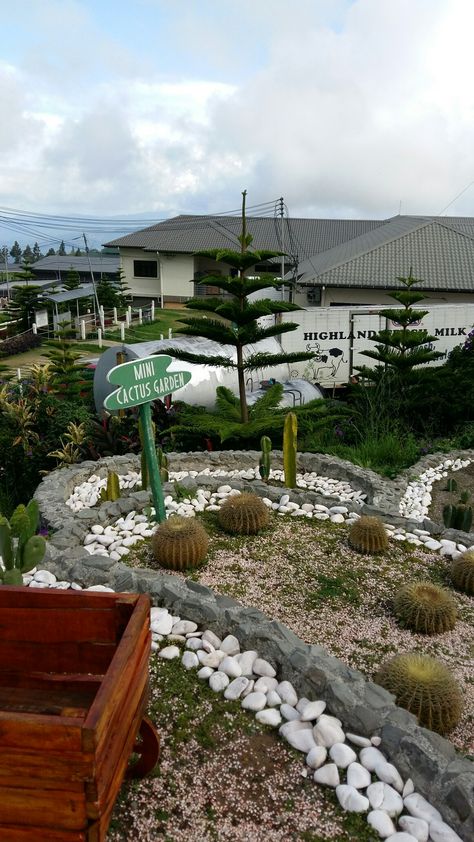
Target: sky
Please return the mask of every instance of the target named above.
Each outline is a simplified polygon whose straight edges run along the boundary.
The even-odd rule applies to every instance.
[[[290,216],[384,218],[400,213],[474,215],[474,49],[474,2],[468,0],[214,0],[18,0],[3,7],[0,52],[0,206],[47,214],[104,216],[145,215],[158,219],[182,212],[217,213],[239,207],[241,190],[247,189],[249,205],[284,197]]]

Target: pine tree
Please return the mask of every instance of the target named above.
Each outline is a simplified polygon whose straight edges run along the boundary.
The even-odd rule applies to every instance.
[[[236,354],[236,363],[224,355],[208,356],[190,353],[175,348],[162,351],[179,359],[198,364],[236,369],[238,380],[241,422],[246,424],[249,418],[246,395],[246,372],[312,358],[313,353],[275,353],[258,352],[244,358],[244,348],[261,340],[294,330],[299,326],[295,323],[284,323],[262,326],[257,322],[261,317],[302,309],[293,303],[268,299],[248,300],[251,294],[270,287],[280,288],[284,282],[276,280],[274,276],[266,273],[247,278],[246,273],[256,265],[279,255],[279,253],[270,251],[249,251],[253,238],[251,234],[247,233],[245,211],[246,191],[242,192],[242,232],[238,238],[241,247],[240,251],[217,249],[203,251],[196,253],[227,265],[238,274],[226,277],[216,276],[200,278],[198,284],[211,284],[226,293],[229,298],[193,298],[185,306],[192,310],[199,310],[214,313],[218,319],[193,317],[181,320],[185,326],[179,330],[182,334],[210,339],[220,344],[234,346]]]
[[[35,262],[41,259],[43,255],[42,255],[38,242],[34,242],[33,253],[33,258],[34,262]]]
[[[17,240],[16,242],[16,239],[10,251],[10,255],[14,258],[14,262],[17,264],[19,263],[22,255],[22,250]]]
[[[28,243],[23,251],[23,263],[26,264],[30,264],[34,262],[34,255],[32,250],[29,244]]]
[[[58,253],[57,251],[58,256],[65,256],[66,254],[66,250],[64,240],[62,240],[58,249]]]
[[[104,274],[96,285],[96,291],[99,304],[108,309],[119,306],[119,297],[115,285],[108,275]]]
[[[120,307],[126,307],[128,302],[131,300],[131,290],[128,286],[126,281],[126,277],[123,268],[119,268],[116,273],[115,278],[115,285],[117,292]]]
[[[10,315],[14,318],[19,320],[20,329],[23,331],[29,330],[34,321],[35,315],[35,310],[42,306],[39,299],[43,290],[42,286],[34,285],[20,287],[18,286],[13,286],[12,300],[8,310]]]
[[[427,331],[422,329],[412,329],[412,325],[417,325],[429,311],[413,309],[413,305],[425,299],[424,294],[412,288],[421,282],[412,276],[411,268],[409,276],[397,278],[403,286],[400,290],[390,293],[390,297],[403,306],[398,309],[384,309],[379,311],[381,315],[400,327],[392,329],[388,328],[380,330],[371,340],[376,343],[376,349],[364,351],[363,355],[375,360],[379,364],[373,369],[363,366],[357,369],[365,378],[377,382],[388,371],[402,378],[407,378],[412,370],[416,367],[441,358],[443,354],[432,349],[431,344],[437,341],[436,337],[428,335]]]
[[[46,256],[55,256],[56,253],[55,252],[54,248],[50,248],[47,253]]]
[[[63,285],[66,290],[72,290],[77,289],[80,285],[80,276],[78,272],[71,266],[66,275]]]

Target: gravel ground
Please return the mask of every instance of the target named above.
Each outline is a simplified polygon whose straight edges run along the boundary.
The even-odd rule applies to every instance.
[[[211,535],[210,548],[206,562],[192,577],[216,591],[233,597],[245,604],[257,607],[270,616],[284,623],[306,642],[322,645],[334,656],[372,677],[383,660],[399,652],[417,651],[435,656],[446,663],[461,683],[465,704],[462,721],[450,737],[457,749],[471,756],[474,752],[474,599],[452,590],[458,606],[458,620],[453,631],[432,637],[413,633],[398,626],[392,615],[391,602],[398,588],[407,581],[427,579],[449,588],[449,560],[406,543],[391,541],[388,551],[378,556],[361,555],[348,547],[346,526],[273,515],[269,529],[261,535],[235,539],[219,532],[215,516],[208,514],[203,519]],[[132,565],[150,566],[150,549],[143,545],[127,558]]]

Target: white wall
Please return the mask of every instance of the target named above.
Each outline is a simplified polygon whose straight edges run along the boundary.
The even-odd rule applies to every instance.
[[[165,301],[187,299],[193,295],[193,285],[189,281],[193,279],[194,271],[194,255],[169,254],[157,253],[136,248],[121,248],[120,252],[122,269],[125,275],[125,282],[130,289],[134,297],[148,297],[160,300],[163,288]],[[158,278],[143,278],[134,276],[134,260],[158,260]]]
[[[359,306],[396,306],[396,302],[389,295],[388,291],[375,289],[339,288],[326,287],[321,293],[321,306],[328,307],[332,305]],[[454,293],[441,291],[437,292],[425,291],[426,303],[435,304],[444,304],[474,303],[474,293]],[[307,308],[315,305],[308,303],[307,294],[308,288],[304,288],[296,294],[295,301],[298,305]],[[416,291],[424,292],[423,285],[415,287]]]

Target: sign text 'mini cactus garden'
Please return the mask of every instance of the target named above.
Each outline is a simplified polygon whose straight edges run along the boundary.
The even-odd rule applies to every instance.
[[[191,380],[191,373],[187,371],[167,371],[172,359],[169,355],[156,355],[130,361],[113,367],[107,374],[107,380],[118,388],[104,399],[104,408],[108,410],[123,410],[138,406],[143,434],[143,440],[157,522],[161,522],[166,519],[164,503],[155,446],[151,415],[151,402],[172,393],[186,385]]]

